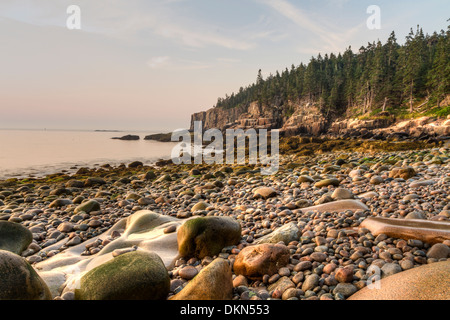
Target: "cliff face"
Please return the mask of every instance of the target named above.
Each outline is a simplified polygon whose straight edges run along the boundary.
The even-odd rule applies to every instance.
[[[324,117],[317,106],[306,101],[297,103],[289,102],[279,107],[270,107],[254,102],[245,107],[237,107],[229,109],[219,108],[212,108],[207,111],[196,113],[191,116],[191,130],[194,130],[194,121],[202,121],[204,131],[210,129],[215,128],[223,131],[227,129],[269,129],[280,129],[280,136],[307,135],[318,136],[322,134],[338,137],[349,137],[376,138],[383,139],[387,137],[399,136],[424,139],[425,137],[450,136],[450,120],[431,117],[424,117],[417,119],[402,121],[396,121],[395,117],[387,113],[380,113],[378,118],[364,120],[352,118],[345,114],[340,120],[330,121]]]
[[[280,129],[280,133],[284,135],[305,134],[318,135],[324,132],[328,126],[328,122],[320,113],[318,109],[307,103],[299,103],[297,104],[291,103],[278,107],[270,107],[253,102],[248,107],[238,107],[230,109],[216,108],[209,109],[208,111],[196,113],[191,116],[191,130],[194,130],[194,121],[202,121],[203,126],[203,130],[215,128],[222,130],[229,129]]]

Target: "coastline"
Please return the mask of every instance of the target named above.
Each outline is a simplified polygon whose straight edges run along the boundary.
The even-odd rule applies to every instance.
[[[85,275],[109,266],[116,274],[114,283],[120,298],[120,288],[131,271],[137,281],[146,281],[141,267],[124,273],[114,266],[115,262],[128,258],[136,259],[136,266],[143,259],[157,259],[162,275],[161,281],[171,284],[161,292],[163,299],[200,300],[208,298],[234,300],[344,300],[355,297],[366,288],[371,269],[379,268],[384,278],[404,275],[409,270],[426,266],[435,269],[448,264],[447,256],[436,253],[436,245],[419,240],[413,240],[401,232],[380,235],[369,225],[362,225],[368,218],[381,217],[397,221],[416,219],[441,224],[450,221],[450,206],[446,200],[450,192],[450,151],[442,142],[425,145],[416,144],[414,150],[405,142],[349,141],[348,149],[343,149],[339,141],[335,141],[337,149],[330,148],[329,141],[322,142],[323,152],[316,147],[312,155],[301,155],[295,146],[285,143],[291,150],[281,156],[279,172],[272,176],[261,176],[259,165],[174,165],[164,160],[159,166],[148,166],[138,162],[128,163],[117,167],[106,165],[94,169],[80,168],[76,174],[54,174],[41,179],[8,180],[0,182],[0,223],[19,224],[32,235],[32,242],[25,242],[19,253],[33,267],[49,288],[47,299],[65,300],[82,299],[104,299],[109,289],[99,282],[93,287],[85,287]],[[207,218],[204,223],[218,222],[212,239],[197,243],[209,253],[200,255],[182,246],[189,222]],[[251,266],[259,271],[254,275],[245,265],[245,257],[254,247],[275,252],[277,267],[266,269],[266,264]],[[448,248],[450,238],[448,233],[448,239],[437,244]],[[430,285],[422,278],[424,290]],[[351,150],[359,143],[359,151]],[[72,287],[81,280],[81,287]],[[395,298],[402,299],[400,292]]]
[[[90,168],[108,163],[115,166],[132,161],[141,161],[149,165],[153,164],[161,158],[169,158],[171,152],[172,144],[155,141],[124,141],[111,139],[118,133],[89,130],[48,130],[0,130],[0,144],[2,144],[2,154],[0,158],[0,179],[17,178],[39,177],[60,172],[74,173],[79,167],[86,167]],[[145,132],[128,132],[141,135]]]

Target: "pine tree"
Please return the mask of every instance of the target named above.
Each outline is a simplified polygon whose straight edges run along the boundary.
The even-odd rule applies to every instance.
[[[401,108],[404,103],[409,104],[409,111],[414,112],[414,101],[426,97],[440,106],[442,100],[449,94],[450,78],[450,25],[445,32],[425,35],[418,25],[416,32],[411,29],[404,45],[399,45],[393,31],[384,45],[379,41],[370,43],[360,48],[358,52],[353,52],[351,46],[337,56],[333,53],[313,56],[307,64],[300,63],[298,67],[285,68],[281,73],[277,71],[264,79],[261,70],[258,71],[256,82],[246,87],[241,87],[238,92],[218,99],[215,107],[228,108],[246,106],[255,101],[268,107],[282,106],[290,101],[307,101],[317,105],[325,116],[338,116],[356,107],[363,113],[379,108],[384,111],[388,107]]]
[[[450,38],[442,31],[438,38],[436,49],[431,68],[428,77],[428,83],[433,92],[433,96],[436,98],[438,108],[440,105],[440,101],[449,93],[450,83],[450,66],[449,62],[450,60]],[[450,31],[450,25],[449,29],[448,34]]]

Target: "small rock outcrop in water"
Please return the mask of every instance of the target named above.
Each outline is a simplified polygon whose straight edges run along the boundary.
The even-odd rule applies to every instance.
[[[110,139],[120,140],[131,141],[140,140],[140,137],[136,135],[128,135],[120,137],[114,137]]]
[[[158,134],[153,134],[145,136],[144,140],[152,140],[162,142],[171,142],[172,134],[173,133],[160,133]]]

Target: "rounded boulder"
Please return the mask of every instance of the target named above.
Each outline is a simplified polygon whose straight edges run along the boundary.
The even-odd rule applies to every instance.
[[[120,255],[113,259],[87,272],[81,279],[80,284],[80,288],[75,290],[75,300],[161,300],[166,299],[170,289],[170,279],[166,268],[160,257],[154,253],[139,251],[135,251]]]
[[[181,256],[186,257],[192,257],[203,258],[206,256],[213,256],[219,254],[224,247],[238,244],[241,238],[241,227],[239,222],[229,217],[205,216],[207,217],[200,217],[188,220],[179,227],[177,235],[178,249]]]
[[[278,272],[279,269],[286,266],[289,262],[290,252],[286,246],[275,244],[264,243],[259,245],[249,246],[240,251],[235,260],[233,267],[235,273],[251,279],[259,279],[268,273],[269,277]]]
[[[20,224],[12,222],[6,221],[0,221],[0,250],[4,250],[12,252],[19,255],[30,245],[33,239],[33,236],[30,230]]]
[[[23,258],[13,253],[4,250],[0,250],[0,300],[51,300],[52,298],[51,292],[46,284],[29,263]]]

